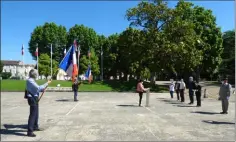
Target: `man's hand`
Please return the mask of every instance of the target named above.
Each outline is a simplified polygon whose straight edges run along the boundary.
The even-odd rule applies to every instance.
[[[47,81],[49,82],[46,83],[50,84],[52,80],[51,79]]]

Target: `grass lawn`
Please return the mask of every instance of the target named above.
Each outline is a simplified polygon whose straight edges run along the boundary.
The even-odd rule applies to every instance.
[[[94,92],[97,91],[112,92],[110,91],[116,92],[131,91],[135,91],[136,86],[136,82],[134,81],[124,81],[110,80],[108,81],[102,81],[104,82],[99,81],[93,82],[90,84],[89,85],[87,81],[83,81],[82,85],[80,86],[79,91],[83,92],[84,91],[88,92],[90,91]],[[7,91],[24,91],[26,83],[26,81],[24,80],[1,80],[1,90],[2,92]],[[144,84],[145,88],[151,88],[151,91],[154,92],[164,92],[168,91],[168,88],[164,86],[152,85],[146,82]],[[65,81],[53,80],[49,87],[56,87],[58,83],[62,87],[71,87],[72,83],[71,81]],[[45,80],[38,80],[37,83],[40,84],[40,85],[45,83],[47,81]]]

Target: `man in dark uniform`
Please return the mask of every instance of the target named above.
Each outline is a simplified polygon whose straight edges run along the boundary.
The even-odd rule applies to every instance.
[[[175,89],[177,96],[177,100],[181,99],[180,98],[179,94],[180,96],[180,83],[177,79],[175,85]]]
[[[80,81],[79,83],[77,77],[72,85],[72,89],[74,93],[74,101],[78,101],[78,97],[77,99],[78,94],[78,90],[79,86],[81,83]]]
[[[195,91],[197,103],[197,107],[200,107],[201,105],[201,90],[202,86],[198,83],[196,86],[196,93]]]
[[[189,93],[190,103],[188,104],[193,104],[194,102],[194,90],[196,89],[196,85],[194,81],[193,82],[193,77],[189,77]]]
[[[28,104],[30,105],[30,113],[28,121],[28,129],[27,136],[32,137],[36,137],[36,135],[32,132],[35,131],[39,131],[42,129],[39,129],[38,124],[39,108],[38,103],[39,93],[44,91],[47,86],[52,82],[50,81],[40,86],[35,81],[38,75],[38,71],[34,69],[31,69],[29,73],[29,79],[27,79],[26,83],[25,98],[29,99],[28,100]]]

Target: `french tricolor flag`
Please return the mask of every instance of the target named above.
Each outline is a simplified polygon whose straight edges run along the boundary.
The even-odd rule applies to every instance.
[[[90,84],[92,80],[91,66],[89,65],[87,70],[85,74],[86,80],[87,78]]]
[[[75,47],[73,45],[68,51],[65,56],[61,62],[59,66],[60,69],[64,70],[67,74],[68,76],[72,77],[72,81],[74,81],[74,80],[78,74],[78,70],[76,59]]]

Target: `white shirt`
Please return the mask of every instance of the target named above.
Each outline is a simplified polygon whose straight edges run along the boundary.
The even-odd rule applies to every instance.
[[[185,89],[186,86],[184,82],[180,82],[180,89]]]
[[[174,91],[175,86],[172,82],[169,87],[170,92],[171,91]]]

